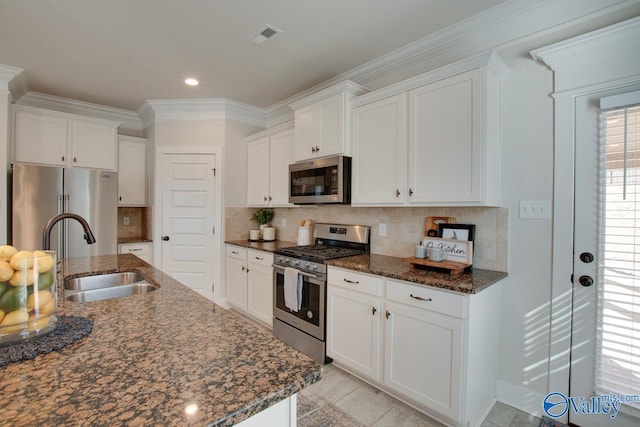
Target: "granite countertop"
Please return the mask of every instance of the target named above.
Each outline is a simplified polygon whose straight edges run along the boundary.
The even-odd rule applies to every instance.
[[[126,237],[118,238],[117,240],[117,244],[139,243],[148,242],[152,242],[152,239],[141,237],[137,236],[139,237]]]
[[[269,252],[273,252],[278,249],[288,247],[297,246],[297,243],[277,240],[273,241],[260,241],[238,240],[233,241],[226,241],[225,243],[247,248],[259,250]]]
[[[321,378],[321,365],[278,340],[269,332],[218,306],[131,254],[124,254],[65,260],[61,263],[62,275],[76,277],[99,273],[122,271],[139,271],[161,287],[151,293],[88,303],[69,302],[60,297],[58,314],[84,317],[93,320],[93,329],[90,334],[69,346],[31,360],[10,364],[0,370],[0,420],[3,425],[206,425],[224,426],[235,424],[288,397]],[[196,404],[198,409],[192,415],[185,412],[187,406]]]
[[[326,263],[333,266],[410,282],[421,285],[430,286],[468,294],[477,293],[506,277],[508,273],[474,268],[471,273],[465,273],[455,278],[451,278],[448,273],[439,272],[413,268],[401,258],[374,254],[369,254],[331,260]]]

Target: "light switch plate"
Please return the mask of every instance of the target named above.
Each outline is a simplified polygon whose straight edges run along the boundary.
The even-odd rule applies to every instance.
[[[379,226],[379,236],[383,237],[386,236],[387,232],[387,228],[385,223],[380,223]]]
[[[127,226],[128,224],[129,226],[129,217],[125,217],[127,216],[123,217],[123,225]]]
[[[526,201],[522,200],[524,201],[520,201],[519,208],[519,215],[520,219],[551,219],[551,200],[532,200]]]

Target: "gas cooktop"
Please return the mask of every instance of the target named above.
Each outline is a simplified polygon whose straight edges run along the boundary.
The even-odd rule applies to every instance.
[[[321,262],[332,259],[353,256],[367,253],[364,250],[324,245],[308,245],[306,246],[301,246],[282,248],[275,251],[276,254],[283,255],[309,261]]]

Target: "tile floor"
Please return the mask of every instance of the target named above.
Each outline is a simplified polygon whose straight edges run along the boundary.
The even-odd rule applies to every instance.
[[[326,365],[322,380],[299,393],[298,406],[298,426],[303,427],[320,427],[331,426],[344,427],[367,426],[375,427],[392,426],[404,426],[419,427],[442,426],[442,424],[352,376],[334,365]],[[498,402],[484,421],[481,427],[540,427],[541,419],[530,415],[504,404]]]

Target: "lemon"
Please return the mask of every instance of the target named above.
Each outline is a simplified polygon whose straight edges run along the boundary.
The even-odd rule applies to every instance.
[[[54,265],[54,260],[52,256],[42,251],[33,251],[34,263],[34,269],[39,273],[43,273],[48,271],[52,269]]]
[[[33,266],[33,253],[30,251],[20,251],[11,257],[10,262],[10,266],[15,270],[27,270]]]
[[[28,321],[29,318],[28,311],[21,309],[13,311],[6,314],[3,319],[0,323],[0,326],[18,325],[22,323]],[[4,330],[11,331],[19,331],[22,327],[18,327],[14,328],[7,328]]]
[[[13,274],[14,270],[13,269],[9,264],[8,262],[4,261],[0,261],[0,282],[4,282],[10,279],[10,278]]]
[[[42,315],[47,315],[53,312],[55,308],[55,301],[52,297],[47,303],[43,304],[41,304],[38,311],[39,315],[44,316]]]
[[[16,287],[21,286],[28,286],[33,284],[35,277],[33,269],[29,269],[25,271],[15,271],[13,275],[10,279],[9,282],[12,286]]]
[[[5,316],[5,312],[2,310],[0,310],[0,322],[2,321]]]
[[[4,246],[0,246],[0,259],[4,259],[8,260],[18,252],[16,248],[12,246],[8,245],[2,245]]]
[[[45,290],[40,290],[29,295],[27,301],[27,309],[29,312],[35,310],[40,311],[42,307],[43,307],[51,301],[53,300],[53,296],[49,291]]]
[[[49,316],[45,317],[41,317],[39,318],[33,315],[29,317],[29,323],[27,327],[28,331],[33,331],[41,329],[49,324],[51,320]]]

